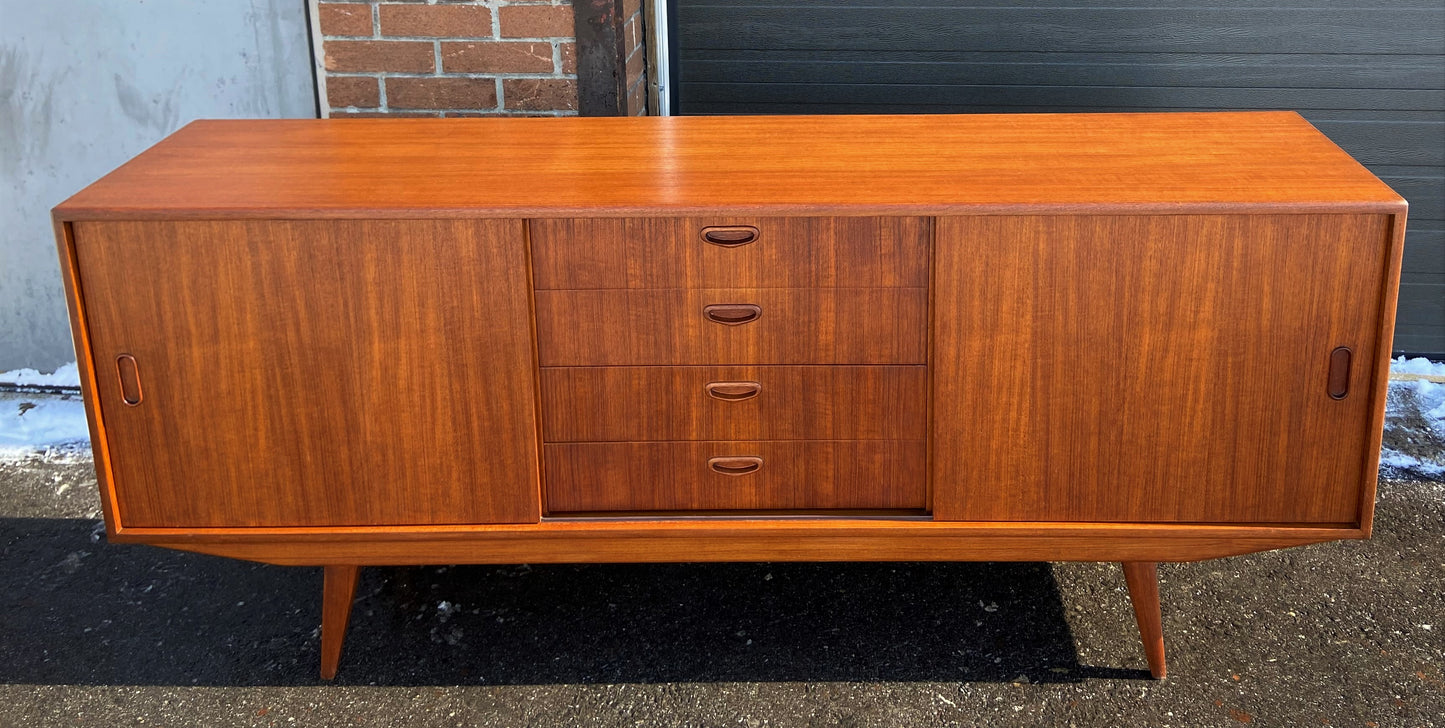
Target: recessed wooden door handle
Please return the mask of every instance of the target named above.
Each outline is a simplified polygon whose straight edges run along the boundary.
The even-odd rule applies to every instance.
[[[708,460],[708,465],[711,470],[720,474],[735,476],[747,474],[759,470],[763,462],[762,457],[750,456],[731,456],[727,457],[713,457]]]
[[[712,304],[704,307],[703,311],[706,318],[716,323],[727,325],[738,325],[750,322],[759,318],[761,311],[760,306],[753,304]]]
[[[1344,399],[1348,394],[1352,354],[1352,350],[1348,347],[1341,346],[1334,349],[1330,354],[1327,392],[1330,397],[1337,400]]]
[[[116,357],[116,367],[120,388],[121,399],[126,405],[135,406],[140,404],[143,397],[137,361],[133,355],[127,354],[122,354]]]
[[[716,399],[728,401],[737,401],[749,399],[758,395],[761,389],[760,383],[751,381],[734,381],[730,382],[711,382],[704,386],[708,395]]]
[[[701,237],[705,242],[722,247],[739,247],[755,241],[759,235],[758,229],[751,226],[713,226],[701,229]]]

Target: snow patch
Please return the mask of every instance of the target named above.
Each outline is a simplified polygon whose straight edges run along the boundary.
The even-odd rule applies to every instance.
[[[1440,438],[1445,439],[1445,383],[1440,383],[1421,380],[1398,382],[1395,386],[1405,387],[1412,390],[1419,407],[1422,416]]]
[[[1380,464],[1381,469],[1391,474],[1398,476],[1420,475],[1432,479],[1445,477],[1445,466],[1437,464],[1387,448],[1383,448],[1381,453]]]
[[[1413,375],[1407,379],[1394,379],[1389,384],[1386,419],[1387,436],[1408,430],[1408,436],[1402,439],[1386,437],[1396,445],[1412,451],[1405,453],[1388,445],[1382,448],[1380,464],[1384,474],[1400,477],[1417,477],[1429,480],[1445,480],[1445,453],[1439,445],[1445,442],[1445,362],[1436,362],[1420,357],[1409,359],[1401,357],[1391,361],[1391,375]]]
[[[80,388],[80,381],[78,366],[74,361],[56,369],[53,373],[45,374],[34,369],[24,368],[0,373],[0,385],[60,387]]]
[[[26,458],[40,451],[61,450],[79,448],[88,444],[89,432],[83,401],[78,397],[12,394],[0,394],[0,459],[11,460]]]
[[[1403,356],[1391,361],[1390,374],[1407,374],[1445,377],[1445,362],[1435,362],[1423,357],[1407,359]]]

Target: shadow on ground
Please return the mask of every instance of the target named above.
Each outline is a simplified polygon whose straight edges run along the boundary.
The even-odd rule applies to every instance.
[[[894,563],[870,564],[774,564],[505,566],[364,569],[339,679],[393,685],[829,681],[999,681],[1062,682],[1094,677],[1147,679],[1147,671],[1080,666],[1057,586],[1048,564]],[[317,684],[320,569],[269,566],[148,547],[105,543],[97,522],[86,519],[0,519],[4,542],[0,581],[6,584],[0,682],[30,684],[243,686]]]

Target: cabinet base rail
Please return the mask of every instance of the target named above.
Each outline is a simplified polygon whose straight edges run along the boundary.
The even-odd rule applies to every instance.
[[[420,527],[230,528],[189,529],[125,527],[107,534],[112,543],[138,543],[280,565],[313,566],[347,564],[361,566],[413,565],[422,563],[455,564],[798,561],[1001,561],[1178,562],[1211,559],[1336,540],[1368,538],[1368,530],[1355,524],[1268,525],[1197,524],[952,522],[889,518],[846,518],[718,520],[698,519],[623,520],[545,519],[539,523]]]

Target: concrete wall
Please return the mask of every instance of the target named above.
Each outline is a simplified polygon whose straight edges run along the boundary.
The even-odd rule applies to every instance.
[[[0,372],[25,366],[48,371],[74,358],[49,215],[50,208],[182,125],[196,118],[315,117],[315,100],[305,0],[0,0]]]

